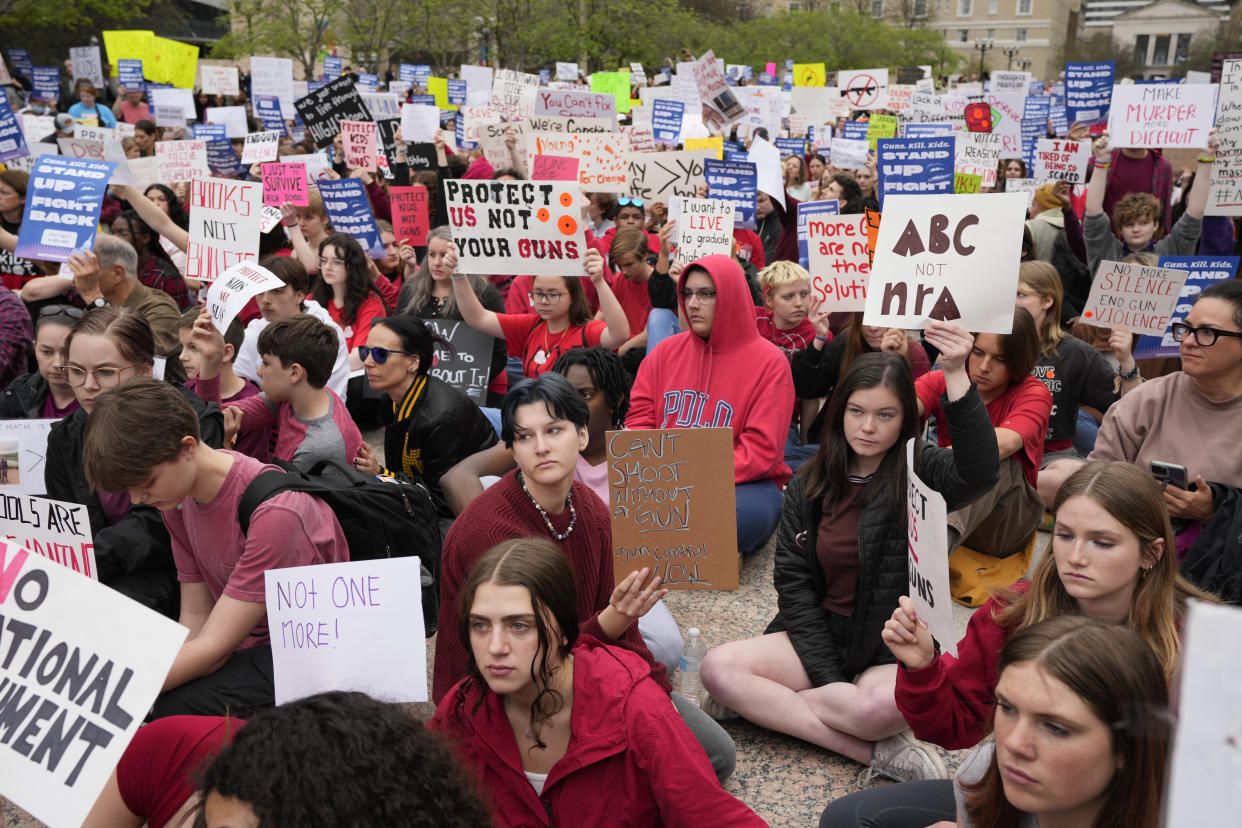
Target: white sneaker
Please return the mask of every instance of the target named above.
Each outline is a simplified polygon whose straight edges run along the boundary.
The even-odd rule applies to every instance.
[[[928,779],[945,779],[950,777],[937,751],[929,745],[914,738],[910,730],[903,732],[874,743],[872,758],[869,769],[862,772],[858,780],[859,787],[867,787],[877,775],[881,775],[900,782]]]

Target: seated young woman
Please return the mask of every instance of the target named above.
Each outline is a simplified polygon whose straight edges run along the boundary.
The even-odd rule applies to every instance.
[[[955,657],[937,652],[931,637],[906,596],[884,627],[883,639],[900,663],[895,690],[897,706],[917,737],[949,749],[971,748],[986,736],[993,712],[1000,651],[1017,632],[1049,619],[1073,614],[1133,628],[1154,652],[1167,681],[1175,675],[1180,655],[1179,631],[1189,599],[1216,600],[1187,583],[1177,572],[1171,526],[1158,485],[1143,471],[1127,463],[1095,461],[1084,465],[1064,483],[1054,505],[1055,526],[1050,548],[1027,580],[997,594],[973,614]],[[948,782],[922,782],[858,792],[832,803],[824,812],[821,827],[855,826],[870,819],[877,828],[925,825],[934,819],[954,819],[953,787]]]
[[[543,537],[508,540],[490,549],[474,564],[458,596],[458,624],[443,630],[445,636],[456,634],[461,648],[468,653],[467,673],[442,699],[428,727],[447,736],[488,797],[495,826],[566,824],[599,826],[704,824],[732,826],[765,825],[752,811],[721,788],[701,748],[643,658],[629,650],[605,643],[580,630],[574,568],[558,546]]]
[[[0,419],[55,419],[66,416],[79,408],[75,393],[66,376],[64,348],[73,324],[84,315],[84,311],[71,305],[56,304],[43,306],[34,318],[34,348],[37,370],[17,376],[0,395]]]
[[[702,681],[714,700],[755,723],[833,750],[898,780],[944,777],[945,769],[936,753],[911,739],[892,696],[897,670],[879,636],[907,581],[906,491],[907,483],[906,443],[915,439],[917,476],[945,496],[951,509],[969,502],[995,484],[999,461],[995,435],[980,397],[967,376],[965,364],[972,340],[969,332],[955,325],[933,322],[925,334],[942,352],[946,390],[943,398],[944,426],[954,437],[952,449],[920,446],[914,386],[907,363],[894,353],[866,354],[853,361],[832,394],[819,453],[805,465],[786,490],[774,566],[779,612],[763,636],[713,648],[702,665]]]

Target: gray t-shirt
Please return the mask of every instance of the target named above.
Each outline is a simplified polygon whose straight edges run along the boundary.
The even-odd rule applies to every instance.
[[[953,779],[954,794],[959,822],[961,828],[975,828],[974,824],[966,815],[964,804],[964,792],[961,787],[962,783],[975,783],[983,778],[992,762],[995,752],[994,741],[989,737],[986,741],[976,746],[967,756],[959,767]],[[1039,824],[1036,815],[1023,813],[1019,824],[1020,828],[1038,828]]]
[[[330,395],[330,408],[323,416],[308,420],[300,417],[295,417],[305,428],[305,437],[294,453],[292,461],[299,469],[310,470],[319,460],[328,459],[348,464],[349,460],[343,436],[333,417],[334,410],[337,400]]]

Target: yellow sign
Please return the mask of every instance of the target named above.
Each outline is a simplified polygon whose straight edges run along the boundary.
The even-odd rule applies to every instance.
[[[195,83],[199,50],[198,46],[160,37],[152,37],[151,42],[151,53],[149,61],[144,62],[144,71],[151,80],[162,83],[167,83],[177,88],[193,89]]]
[[[804,87],[823,87],[826,83],[826,72],[824,63],[800,64],[794,63],[793,68],[793,81],[795,86]]]
[[[960,172],[955,172],[954,181],[954,194],[974,194],[981,192],[981,186],[982,176],[977,174],[972,174]]]
[[[155,38],[154,31],[136,30],[116,30],[102,32],[108,62],[112,65],[114,75],[117,71],[118,61],[124,59],[144,60],[149,58],[152,47],[151,41]]]
[[[457,107],[449,103],[448,98],[447,78],[429,77],[427,81],[427,85],[428,93],[433,95],[435,99],[437,107],[442,110],[451,110],[456,111]]]
[[[878,138],[896,138],[897,122],[896,116],[872,114],[868,122],[867,139],[871,148],[876,150]]]
[[[614,94],[618,113],[628,113],[630,106],[631,75],[628,70],[620,72],[596,72],[591,75],[591,84],[590,88],[592,92]]]
[[[716,160],[723,160],[723,136],[716,136],[708,138],[689,138],[684,141],[684,150],[690,150],[707,149],[715,151]]]

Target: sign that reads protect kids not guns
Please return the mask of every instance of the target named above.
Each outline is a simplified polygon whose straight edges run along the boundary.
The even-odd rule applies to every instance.
[[[582,258],[586,252],[584,227],[581,221],[576,182],[482,181],[448,179],[443,182],[450,228],[458,251],[460,273],[516,273],[542,275],[584,276]]]

